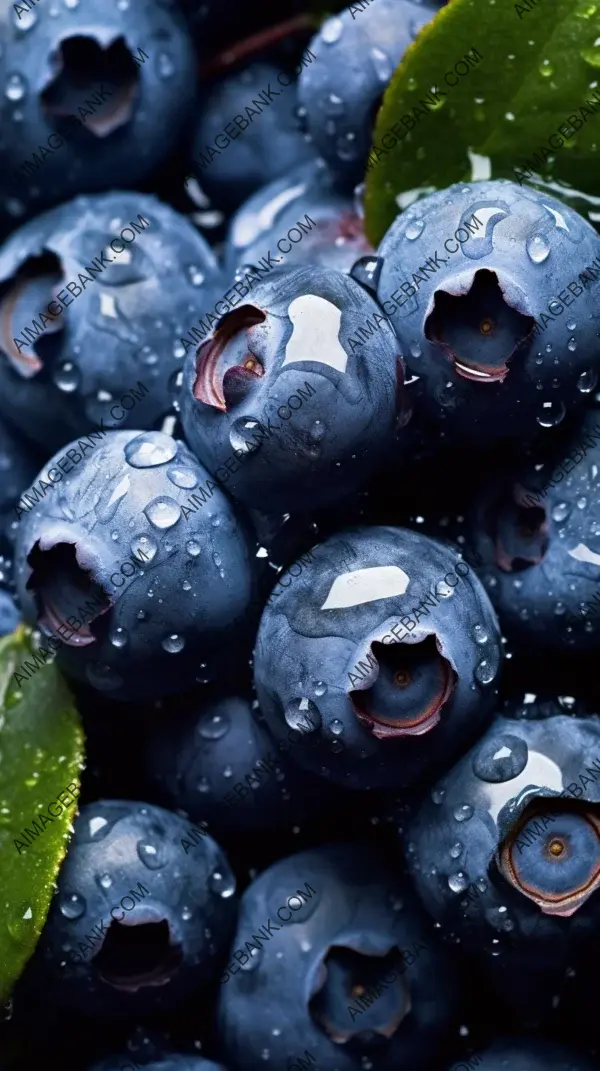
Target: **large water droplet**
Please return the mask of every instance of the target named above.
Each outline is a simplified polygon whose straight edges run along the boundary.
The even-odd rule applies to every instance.
[[[423,232],[425,225],[424,221],[421,219],[410,220],[406,227],[405,232],[406,238],[411,241],[416,240]]]
[[[537,423],[542,427],[549,428],[557,426],[564,418],[566,411],[565,404],[559,399],[547,401],[542,404],[541,410],[536,419]]]
[[[344,28],[342,20],[339,17],[335,16],[326,20],[321,29],[320,36],[324,43],[328,44],[333,44],[339,40],[342,34]]]
[[[167,859],[163,846],[159,844],[155,845],[144,841],[138,841],[136,848],[139,859],[149,870],[156,870],[160,869],[166,865]]]
[[[547,258],[550,252],[550,246],[544,237],[540,235],[534,235],[527,241],[526,248],[528,256],[534,263],[538,264],[544,262]]]
[[[453,812],[454,819],[458,822],[462,822],[470,820],[473,816],[474,810],[472,806],[468,804],[463,804],[456,807]]]
[[[116,648],[121,649],[127,646],[129,639],[128,635],[125,629],[121,627],[118,627],[109,634],[110,643]]]
[[[311,732],[317,729],[321,724],[321,716],[317,706],[309,698],[294,698],[286,705],[284,714],[287,725],[292,729],[297,729],[304,732]]]
[[[189,555],[193,558],[199,556],[201,552],[201,546],[197,541],[192,539],[186,542],[186,549]]]
[[[448,877],[448,885],[453,892],[459,893],[465,890],[468,885],[468,879],[465,873],[460,871],[453,874]]]
[[[19,101],[25,96],[27,88],[27,84],[23,77],[17,73],[13,73],[8,78],[6,83],[5,92],[7,99],[13,102]]]
[[[198,483],[198,478],[192,470],[182,465],[176,464],[169,467],[167,474],[168,479],[176,486],[183,489],[190,490],[196,487]]]
[[[383,265],[383,259],[373,255],[367,255],[358,259],[354,264],[350,272],[350,276],[357,282],[371,293],[376,294]]]
[[[209,876],[208,883],[210,889],[224,899],[230,898],[234,894],[236,886],[235,879],[232,872],[226,866],[221,865]]]
[[[198,726],[198,732],[203,739],[210,740],[217,740],[223,737],[229,730],[231,726],[230,716],[225,712],[218,714],[210,714],[204,717],[200,722]]]
[[[24,9],[24,4],[13,4],[13,21],[17,30],[21,32],[25,32],[31,29],[37,23],[37,15],[34,9]]]
[[[158,545],[152,536],[142,534],[135,537],[130,544],[131,550],[136,557],[140,558],[142,562],[151,562],[155,556],[158,550]]]
[[[125,446],[124,454],[127,461],[132,467],[139,468],[155,467],[171,461],[177,453],[177,446],[174,439],[169,436],[155,432],[151,433],[144,433],[136,437]]]
[[[551,517],[555,522],[560,523],[567,519],[570,514],[572,509],[571,505],[565,502],[560,502],[553,507],[551,511]]]
[[[167,496],[158,496],[143,510],[150,523],[159,529],[163,530],[173,527],[179,520],[182,514],[180,505],[173,499]]]
[[[260,437],[254,440],[253,435],[259,432],[262,423],[254,417],[247,416],[243,416],[236,419],[233,423],[230,430],[229,439],[231,445],[234,450],[240,450],[248,454],[256,452],[262,444],[263,440]]]
[[[73,920],[79,918],[85,913],[87,905],[85,899],[81,896],[77,894],[73,894],[59,898],[59,909],[62,915],[68,919]]]
[[[482,645],[486,644],[488,641],[488,635],[483,626],[479,624],[475,624],[473,628],[473,636],[477,644]]]
[[[185,645],[185,638],[178,634],[173,633],[164,638],[161,642],[161,647],[168,653],[176,654],[181,652]]]
[[[593,370],[587,370],[581,373],[577,381],[577,389],[582,393],[586,394],[591,392],[595,389],[597,382],[597,373]]]
[[[494,679],[496,675],[496,669],[492,662],[487,659],[483,659],[475,668],[474,674],[479,683],[486,685],[491,683]]]
[[[71,361],[60,363],[53,373],[52,378],[58,389],[66,393],[70,393],[74,391],[79,387],[80,381],[80,371]]]

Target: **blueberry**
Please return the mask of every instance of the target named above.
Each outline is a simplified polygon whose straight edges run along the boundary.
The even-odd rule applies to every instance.
[[[144,748],[148,777],[164,796],[166,803],[173,809],[186,811],[194,821],[206,820],[210,828],[219,834],[291,826],[318,815],[326,807],[338,802],[338,794],[322,779],[301,771],[289,758],[301,733],[289,733],[286,742],[276,743],[249,700],[236,696],[229,696],[207,704],[198,705],[185,717],[179,709],[176,719],[159,719],[156,733],[145,735]]]
[[[194,138],[193,154],[195,170],[204,190],[219,205],[228,209],[237,207],[264,184],[287,174],[290,169],[314,157],[314,151],[301,134],[295,116],[297,103],[295,86],[291,78],[275,66],[265,63],[254,63],[242,70],[221,79],[203,92],[200,116]]]
[[[208,479],[211,490],[196,513],[185,521],[182,508],[193,489],[206,482],[208,475],[184,444],[160,432],[107,432],[103,441],[90,444],[81,439],[47,465],[42,495],[36,483],[28,511],[21,517],[16,542],[15,577],[26,620],[39,625],[66,672],[114,699],[152,699],[193,686],[200,674],[207,680],[231,664],[231,647],[244,631],[244,614],[252,602],[255,581],[249,537],[226,496]],[[60,487],[52,486],[47,472],[65,473]],[[61,457],[76,466],[65,471]]]
[[[544,193],[504,180],[455,185],[424,198],[399,215],[385,235],[377,253],[384,260],[378,283],[378,298],[394,326],[411,372],[422,378],[425,389],[422,413],[455,435],[479,442],[518,439],[560,424],[566,413],[584,403],[584,383],[595,373],[600,357],[596,320],[600,315],[600,289],[589,280],[581,286],[577,277],[600,256],[600,238],[591,225],[569,207]]]
[[[450,964],[428,919],[420,912],[412,894],[380,853],[365,845],[336,844],[298,853],[275,863],[250,885],[242,897],[238,926],[223,979],[218,1011],[218,1031],[224,1058],[236,1068],[256,1071],[256,1054],[267,1050],[274,1067],[316,1066],[321,1071],[358,1071],[374,1061],[381,1071],[430,1068],[454,1014],[455,1000]],[[268,1008],[268,1015],[258,1014],[259,1007]]]
[[[207,834],[189,852],[182,846],[189,822],[163,808],[128,800],[106,800],[84,805],[75,823],[75,832],[59,874],[57,890],[30,969],[28,985],[40,982],[56,1002],[95,1016],[124,1017],[176,1007],[195,988],[210,983],[218,970],[233,929],[236,912],[235,880],[221,847]],[[25,851],[38,851],[35,843]]]
[[[5,588],[0,588],[0,637],[13,632],[17,627],[21,619],[19,610],[16,606],[12,596]]]
[[[1,99],[3,188],[23,212],[63,201],[77,193],[138,184],[164,159],[175,144],[195,98],[196,76],[194,51],[182,17],[174,8],[152,0],[144,4],[104,4],[96,0],[86,4],[9,4],[0,29],[0,41],[5,71],[9,73]]]
[[[595,485],[600,459],[600,421],[598,412],[590,412],[571,440],[549,453],[537,453],[516,469],[502,468],[475,499],[468,524],[470,540],[481,561],[477,571],[488,590],[506,635],[516,642],[562,653],[589,651],[597,649],[600,566],[600,544],[597,533],[600,529],[600,506]]]
[[[498,717],[479,743],[431,790],[407,832],[407,861],[422,902],[436,920],[456,933],[466,954],[486,976],[505,1007],[530,1026],[553,1009],[555,992],[561,987],[567,965],[578,971],[600,919],[600,901],[595,893],[600,878],[600,716],[566,716],[556,702],[553,713],[527,719]]]
[[[348,276],[317,266],[274,271],[269,278],[258,282],[242,305],[225,315],[195,355],[191,342],[187,355],[181,399],[181,418],[189,446],[235,497],[254,508],[278,513],[330,504],[357,488],[383,459],[392,441],[398,406],[403,404],[403,372],[395,337],[366,291]],[[371,326],[371,335],[352,337],[367,317]]]
[[[0,355],[0,408],[23,433],[44,447],[46,454],[103,422],[103,427],[154,427],[172,407],[184,351],[179,337],[193,307],[213,299],[220,282],[216,261],[207,244],[187,220],[152,196],[121,192],[78,198],[33,220],[13,233],[0,251],[0,313],[5,317],[4,348]]]
[[[496,1039],[484,1050],[454,1064],[449,1071],[461,1071],[477,1067],[481,1071],[506,1071],[506,1068],[515,1067],[522,1071],[593,1071],[594,1065],[585,1057],[554,1042],[524,1036],[500,1038]]]
[[[301,765],[350,788],[404,787],[448,764],[487,723],[497,694],[494,684],[501,662],[500,634],[493,609],[480,582],[453,548],[406,529],[374,527],[350,529],[333,536],[312,551],[314,559],[262,614],[255,656],[255,683],[262,710],[273,733],[280,740],[288,727],[311,726],[320,748],[299,742],[292,755]]]
[[[421,28],[434,14],[433,8],[406,0],[379,0],[361,9],[355,4],[324,22],[309,47],[316,57],[315,63],[305,65],[299,78],[298,97],[300,105],[305,111],[308,128],[316,147],[338,179],[348,188],[362,180],[371,143],[376,114],[386,88],[401,59]]]
[[[337,190],[323,161],[315,160],[291,170],[283,177],[262,188],[242,205],[231,221],[225,255],[225,271],[231,275],[243,264],[256,264],[271,251],[276,255],[283,249],[286,253],[286,264],[316,264],[348,273],[357,260],[374,252],[363,230],[364,222],[351,198],[342,194]],[[287,234],[308,215],[317,225],[298,243],[293,245]]]

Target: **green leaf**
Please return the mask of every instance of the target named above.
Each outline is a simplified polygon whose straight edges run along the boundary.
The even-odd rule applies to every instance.
[[[395,72],[378,115],[374,141],[381,155],[367,173],[366,230],[376,247],[397,214],[421,193],[443,188],[455,182],[487,177],[518,179],[513,169],[529,166],[560,197],[566,183],[585,194],[600,194],[600,104],[586,106],[586,100],[600,95],[600,1],[582,0],[452,0],[424,27]],[[432,87],[443,93],[398,143],[383,154],[382,137],[405,116],[413,117],[413,109]],[[474,48],[482,58],[460,77],[453,69]],[[567,123],[571,135],[561,147],[556,136],[560,125]],[[452,87],[445,80],[446,72],[457,84]],[[581,126],[569,124],[569,116],[575,117]],[[600,206],[600,197],[586,199]],[[581,108],[590,112],[584,119]],[[539,150],[546,145],[546,157]]]
[[[0,999],[4,1002],[33,952],[46,919],[60,865],[66,853],[77,805],[76,800],[67,809],[56,803],[58,793],[75,782],[74,796],[79,797],[79,775],[84,759],[84,735],[70,690],[54,664],[42,665],[18,686],[13,675],[16,671],[27,675],[29,670],[19,670],[26,658],[31,661],[33,652],[29,630],[21,628],[0,640]],[[34,835],[23,840],[22,832],[27,826]],[[39,836],[35,835],[31,822],[37,817]],[[40,822],[39,814],[46,816],[48,824]],[[15,839],[25,844],[19,852]],[[55,818],[48,811],[49,804],[55,813]]]

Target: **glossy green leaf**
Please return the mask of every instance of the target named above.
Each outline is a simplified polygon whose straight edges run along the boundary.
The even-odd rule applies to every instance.
[[[79,716],[70,691],[55,665],[39,663],[36,673],[21,668],[26,659],[33,665],[30,631],[20,628],[0,641],[0,999],[4,1002],[33,952],[46,919],[60,865],[66,853],[79,796],[79,776],[84,756],[84,738]],[[58,794],[73,783],[75,801],[67,809],[56,803]],[[15,671],[29,678],[16,682]],[[23,837],[25,828],[32,829],[32,835]],[[47,811],[51,804],[55,817]]]
[[[565,187],[572,186],[600,208],[600,66],[600,0],[458,0],[451,0],[421,32],[395,73],[378,114],[370,166],[367,172],[366,225],[371,242],[377,246],[398,212],[422,194],[460,181],[496,177],[534,183],[536,174],[558,195],[571,199]],[[390,131],[395,124],[399,139],[393,147]],[[404,115],[415,121],[413,128],[401,122]],[[565,141],[558,129],[565,124],[569,135]],[[482,57],[475,63],[473,49]]]

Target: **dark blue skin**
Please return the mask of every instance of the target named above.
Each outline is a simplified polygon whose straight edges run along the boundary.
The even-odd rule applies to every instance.
[[[434,14],[433,8],[406,0],[378,0],[361,9],[356,4],[325,21],[309,47],[317,58],[303,69],[299,79],[298,98],[316,148],[325,160],[340,183],[348,190],[364,178],[366,161],[372,142],[376,113],[393,74],[421,28]]]
[[[469,184],[462,182],[422,199],[397,216],[381,242],[378,252],[383,261],[376,294],[398,335],[409,370],[422,378],[421,414],[447,433],[467,441],[490,445],[509,438],[516,442],[559,425],[567,412],[575,411],[584,402],[586,385],[600,365],[600,287],[589,283],[577,299],[566,289],[600,254],[600,237],[588,222],[564,203],[532,189],[503,179]],[[551,308],[563,310],[548,322],[541,319],[559,293],[564,292],[569,308],[559,302]],[[531,335],[535,319],[546,329],[538,335]]]
[[[363,221],[352,198],[339,192],[335,187],[330,173],[322,160],[315,160],[291,170],[284,176],[261,188],[241,206],[231,220],[225,254],[225,272],[232,275],[240,265],[257,263],[271,251],[277,255],[277,242],[283,238],[284,248],[291,244],[286,238],[288,231],[307,215],[317,224],[286,256],[286,264],[315,264],[349,273],[356,260],[374,252],[365,234]]]
[[[334,844],[302,852],[274,863],[251,884],[242,897],[237,932],[231,944],[228,978],[220,988],[217,1029],[224,1060],[242,1071],[256,1071],[258,1053],[268,1049],[273,1068],[307,1066],[305,1052],[313,1053],[318,1071],[358,1071],[371,1059],[380,1071],[405,1071],[430,1068],[453,1019],[456,996],[449,961],[429,921],[415,903],[412,891],[398,878],[397,869],[385,862],[382,854],[366,844]],[[361,986],[368,991],[383,975],[390,981],[369,1008],[355,1003]],[[247,941],[257,947],[252,935],[271,925],[260,951],[245,950]],[[240,967],[233,955],[240,949]],[[409,952],[403,961],[399,949]],[[286,905],[291,897],[295,909]]]
[[[600,578],[600,505],[596,484],[597,471],[600,466],[600,413],[591,411],[570,441],[550,457],[536,454],[517,470],[501,469],[482,491],[475,501],[469,522],[467,536],[482,560],[477,571],[486,587],[506,633],[515,643],[536,645],[560,653],[592,651],[598,647],[599,582]],[[544,492],[545,485],[551,479],[557,484]]]
[[[315,157],[314,149],[300,131],[295,114],[297,107],[297,91],[291,75],[284,71],[281,83],[276,79],[282,68],[275,65],[257,62],[231,74],[203,89],[198,123],[194,135],[192,150],[192,167],[204,190],[217,205],[228,210],[236,208],[265,184],[286,175],[293,168]],[[232,121],[239,115],[250,124],[242,129]],[[207,166],[200,163],[200,154],[204,154]],[[246,108],[252,109],[256,114],[248,116]],[[207,154],[207,146],[212,147],[213,153]],[[222,132],[229,126],[229,134]]]
[[[600,871],[600,835],[597,831],[600,799],[600,716],[578,717],[566,716],[557,702],[554,717],[531,702],[527,721],[515,710],[516,717],[499,717],[477,745],[427,794],[407,832],[406,855],[416,888],[426,908],[442,926],[456,934],[466,955],[487,978],[502,1004],[529,1029],[554,1012],[553,998],[563,984],[567,967],[576,970],[578,984],[600,923],[600,898],[593,882]]]
[[[174,4],[167,6],[154,0],[131,0],[126,8],[94,2],[72,6],[39,3],[21,10],[20,17],[9,4],[0,29],[3,75],[18,75],[11,98],[4,93],[1,106],[3,138],[0,151],[3,195],[12,197],[28,213],[81,193],[139,184],[170,154],[187,119],[195,98],[197,61],[184,20]],[[103,84],[112,95],[91,106],[85,104]],[[42,162],[31,174],[20,170],[25,160],[31,161],[34,152]]]
[[[228,498],[216,487],[203,506],[185,520],[182,509],[195,488],[204,488],[209,475],[184,444],[159,432],[110,432],[46,496],[21,517],[16,539],[15,582],[26,620],[52,635],[67,617],[82,619],[76,608],[92,603],[83,627],[72,636],[67,626],[56,658],[67,673],[99,690],[107,698],[126,700],[152,699],[192,687],[198,680],[210,681],[227,667],[247,627],[246,620],[256,589],[251,540]],[[130,564],[121,576],[120,565],[130,561],[133,552],[140,565]]]
[[[20,613],[11,595],[7,590],[0,588],[0,636],[6,635],[14,631],[18,625],[21,619]]]
[[[15,520],[14,508],[24,488],[28,486],[35,477],[41,462],[40,458],[31,447],[29,443],[23,441],[4,420],[0,418],[0,548],[6,551],[12,541],[13,531],[11,527]]]
[[[460,561],[457,550],[405,528],[374,527],[345,530],[313,549],[314,559],[262,615],[255,654],[255,684],[261,708],[274,735],[280,740],[290,726],[313,724],[306,743],[299,742],[292,755],[300,765],[343,786],[360,789],[406,787],[448,765],[487,724],[497,698],[496,684],[502,657],[498,624],[489,599],[476,576],[463,563],[464,581],[444,580]],[[392,635],[391,628],[416,607],[419,620]],[[429,597],[434,606],[417,610],[423,599]],[[437,602],[430,592],[433,587],[440,594]],[[314,736],[321,746],[308,745]],[[380,577],[371,570],[387,569]]]
[[[133,1071],[137,1068],[141,1068],[145,1071],[228,1071],[224,1066],[202,1058],[177,1054],[169,1054],[160,1059],[141,1064],[129,1054],[125,1052],[121,1054],[107,1058],[92,1065],[88,1071]]]
[[[227,834],[273,828],[290,827],[339,802],[339,795],[322,779],[302,771],[288,758],[302,734],[298,730],[278,746],[266,728],[255,703],[237,696],[229,696],[197,709],[192,715],[159,723],[157,733],[144,736],[147,775],[173,809],[186,811],[194,821],[206,820],[210,829]]]
[[[48,212],[15,231],[0,251],[0,303],[4,303],[8,321],[5,335],[20,339],[21,349],[15,343],[0,351],[0,409],[27,437],[39,443],[46,456],[77,435],[103,423],[105,427],[156,427],[172,407],[184,355],[180,337],[200,309],[222,291],[217,263],[206,242],[188,220],[151,195],[119,192],[79,198]],[[22,331],[40,316],[60,290],[68,306],[52,317],[32,343]],[[104,252],[103,271],[73,294],[64,289],[67,282],[82,287],[77,275]],[[147,389],[132,408],[130,395],[123,407],[119,399],[142,381]],[[134,221],[140,231],[128,245],[118,235]],[[125,246],[120,256],[109,244],[116,239],[116,249]],[[150,224],[140,223],[139,214]]]
[[[189,823],[183,818],[160,807],[129,800],[106,800],[84,805],[75,822],[75,832],[59,874],[58,889],[24,982],[34,987],[38,983],[53,1001],[95,1017],[130,1017],[174,1008],[194,990],[213,981],[218,975],[236,921],[235,879],[222,848],[209,836],[204,836],[187,853],[183,846]],[[120,906],[131,890],[138,890],[138,899],[130,897],[135,905]],[[97,924],[101,930],[95,941],[86,939]]]
[[[555,1043],[541,1039],[522,1036],[495,1039],[488,1048],[452,1065],[449,1071],[471,1071],[476,1067],[481,1071],[507,1071],[507,1068],[518,1068],[518,1071],[594,1071],[596,1065],[582,1055]]]
[[[343,274],[317,266],[275,271],[255,284],[241,305],[224,315],[195,353],[192,343],[188,349],[180,401],[185,436],[195,454],[220,478],[232,495],[253,509],[279,513],[330,505],[359,487],[385,456],[391,445],[395,425],[404,403],[403,368],[394,334],[385,322],[359,345],[349,342],[358,326],[378,311],[373,299],[358,283]],[[233,450],[247,450],[238,465]],[[256,422],[264,424],[264,433],[256,432]],[[229,462],[230,479],[224,466]]]

